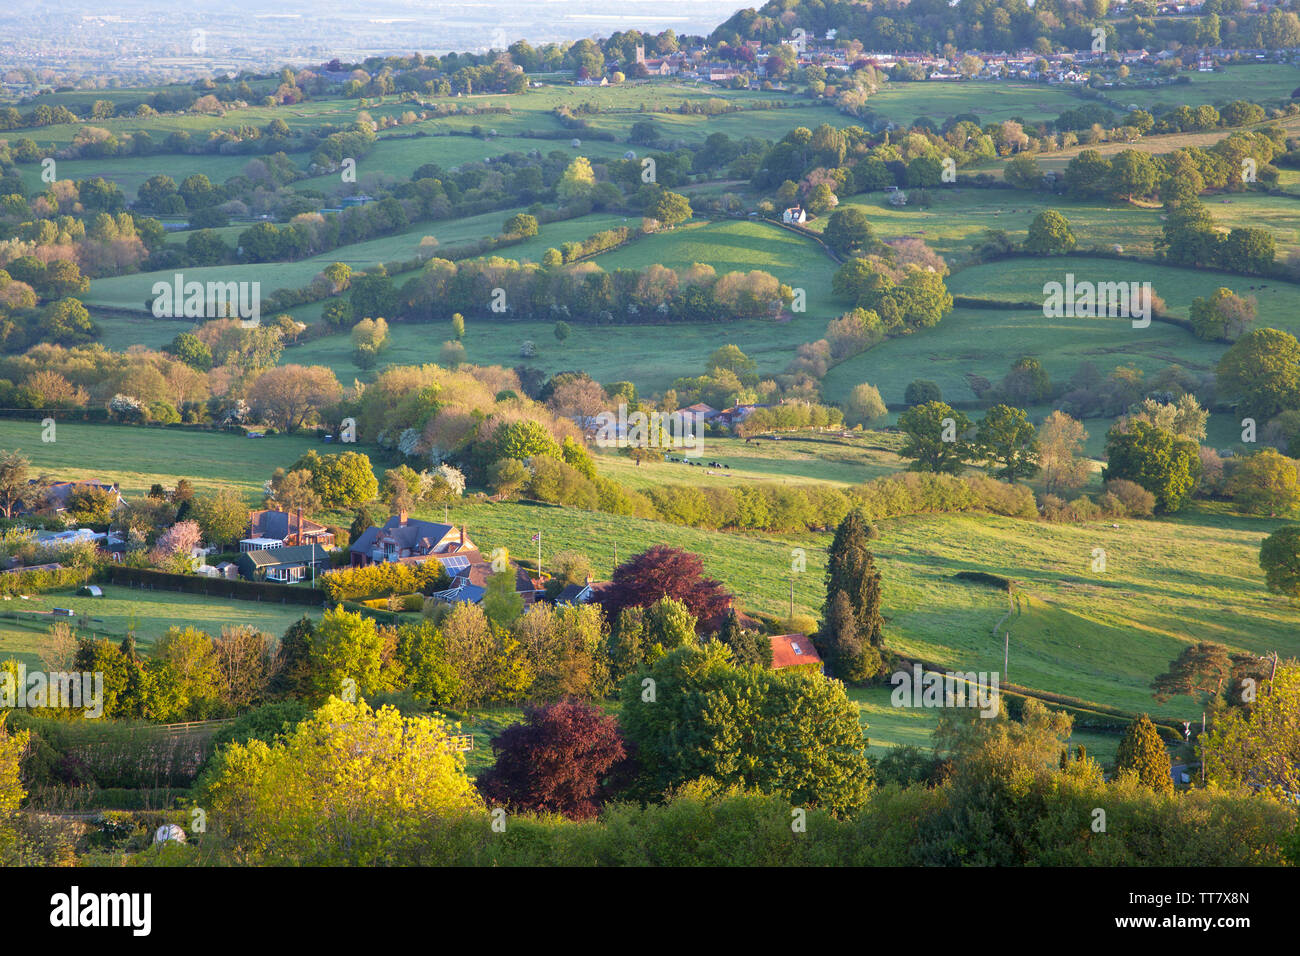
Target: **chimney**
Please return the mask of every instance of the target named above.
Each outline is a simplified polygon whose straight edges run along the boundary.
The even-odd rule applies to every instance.
[[[593,578],[590,573],[586,575],[585,583],[589,586],[593,583]]]
[[[408,511],[404,508],[398,512],[399,522],[399,526],[406,527],[408,520]]]
[[[462,548],[465,546],[466,536],[465,526],[463,524],[460,529],[460,545]]]
[[[296,523],[295,544],[300,545],[302,544],[302,510],[300,506],[296,513]]]

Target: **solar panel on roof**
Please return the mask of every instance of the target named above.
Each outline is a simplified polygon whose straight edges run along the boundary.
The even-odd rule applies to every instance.
[[[438,560],[443,564],[444,568],[450,571],[466,568],[470,565],[470,559],[464,556],[452,556],[448,557],[439,557]]]

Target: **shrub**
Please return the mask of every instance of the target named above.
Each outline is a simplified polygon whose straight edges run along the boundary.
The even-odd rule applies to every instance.
[[[1155,496],[1137,483],[1124,479],[1113,479],[1105,484],[1105,491],[1118,499],[1122,504],[1126,514],[1130,517],[1152,517],[1155,505]]]

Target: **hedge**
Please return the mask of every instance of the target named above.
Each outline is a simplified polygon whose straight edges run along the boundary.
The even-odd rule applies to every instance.
[[[255,582],[170,573],[147,569],[113,566],[107,571],[110,583],[245,600],[266,600],[320,607],[325,603],[321,592],[313,589],[267,582]]]
[[[1003,576],[981,571],[962,571],[954,574],[954,579],[980,584],[984,584],[1001,589],[1010,593],[1015,591],[1016,587],[1015,582]]]
[[[97,569],[93,567],[80,567],[62,568],[55,569],[34,569],[0,574],[0,594],[11,595],[24,594],[84,585],[97,575]]]

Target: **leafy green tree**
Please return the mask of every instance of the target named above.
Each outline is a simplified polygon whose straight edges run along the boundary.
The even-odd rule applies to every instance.
[[[1158,510],[1169,513],[1177,511],[1194,488],[1202,470],[1196,442],[1182,438],[1169,431],[1138,420],[1129,422],[1123,430],[1118,426],[1112,428],[1108,434],[1106,449],[1108,463],[1103,472],[1103,481],[1123,479],[1135,482],[1155,496]]]
[[[1003,180],[1014,188],[1022,190],[1035,190],[1041,188],[1043,184],[1043,173],[1036,160],[1032,156],[1021,154],[1010,159],[1003,165]]]
[[[1274,329],[1255,329],[1241,336],[1220,359],[1217,369],[1217,383],[1220,396],[1226,400],[1236,400],[1238,411],[1263,421],[1287,409],[1300,408],[1300,342],[1290,333]]]
[[[19,830],[17,825],[19,809],[26,797],[26,791],[23,785],[22,762],[30,744],[31,736],[29,731],[11,732],[6,725],[8,713],[0,713],[0,865],[10,866],[18,864]]]
[[[906,410],[899,416],[898,427],[908,438],[899,453],[900,457],[912,459],[909,470],[928,472],[958,474],[973,454],[966,437],[973,425],[967,416],[942,402],[933,401]]]
[[[429,701],[436,706],[448,706],[460,696],[460,678],[448,656],[445,637],[430,621],[423,621],[417,624],[404,625],[399,628],[395,654],[401,665],[406,684],[419,699]]]
[[[1220,246],[1220,263],[1223,267],[1231,270],[1255,275],[1266,274],[1272,269],[1276,255],[1276,241],[1271,231],[1250,227],[1238,227],[1230,230]]]
[[[353,274],[350,281],[350,303],[352,316],[363,318],[373,318],[391,316],[398,310],[398,292],[394,282],[381,264],[372,272]]]
[[[835,295],[846,298],[855,304],[867,304],[873,297],[892,285],[887,277],[880,273],[870,261],[864,258],[848,258],[837,271],[832,280],[832,290]]]
[[[1208,298],[1198,297],[1193,300],[1189,315],[1194,333],[1198,338],[1209,341],[1235,341],[1254,323],[1257,313],[1257,300],[1253,297],[1236,296],[1230,289],[1221,287]]]
[[[849,256],[869,248],[873,240],[872,226],[865,213],[855,207],[832,212],[823,233],[823,239],[830,248],[842,256]]]
[[[282,739],[270,744],[256,739],[226,747],[198,789],[198,802],[208,810],[214,837],[235,849],[243,860],[266,865],[388,865],[410,860],[396,855],[417,827],[429,820],[482,810],[482,802],[464,771],[464,755],[451,746],[452,728],[440,718],[425,716],[405,718],[392,706],[374,710],[362,700],[351,704],[334,697]]]
[[[1160,793],[1168,793],[1173,791],[1170,756],[1155,726],[1145,713],[1128,725],[1118,745],[1116,763],[1116,775],[1133,774],[1142,785]]]
[[[1158,169],[1152,157],[1144,151],[1129,149],[1120,152],[1112,162],[1111,193],[1117,197],[1123,197],[1131,203],[1134,197],[1144,197],[1149,195],[1154,191],[1157,179]]]
[[[10,452],[0,448],[0,512],[7,518],[13,518],[15,514],[35,503],[42,492],[40,481],[33,482],[30,472],[31,461],[18,451]]]
[[[793,806],[822,809],[841,816],[863,806],[872,784],[872,772],[864,754],[866,744],[856,712],[842,685],[801,668],[777,670],[732,666],[728,649],[715,641],[703,646],[684,646],[629,676],[621,686],[619,723],[626,740],[635,746],[640,768],[639,789],[653,800],[691,781],[702,781],[721,789],[738,786],[788,799]]]
[[[519,493],[529,482],[531,475],[522,462],[512,458],[503,458],[490,465],[487,472],[488,486],[494,493],[505,499],[510,499]]]
[[[643,617],[643,638],[648,658],[653,661],[668,651],[681,646],[695,643],[697,620],[684,603],[667,595],[645,607]]]
[[[1213,217],[1199,200],[1193,197],[1172,206],[1167,199],[1165,207],[1166,218],[1155,246],[1171,261],[1186,265],[1208,265],[1218,262],[1222,241]],[[1171,177],[1171,181],[1177,182],[1179,177]]]
[[[170,350],[179,360],[199,371],[205,372],[211,370],[213,363],[213,356],[209,346],[192,333],[188,332],[178,333],[171,343]]]
[[[934,382],[927,380],[914,380],[905,388],[904,399],[905,403],[913,406],[942,401],[942,394],[939,386]]]
[[[1239,462],[1227,483],[1225,490],[1242,509],[1253,514],[1290,516],[1300,504],[1300,462],[1282,455],[1272,448],[1265,448]]]
[[[1025,251],[1033,255],[1055,255],[1067,253],[1074,249],[1077,243],[1067,219],[1056,210],[1048,209],[1038,214],[1030,224],[1024,246]]]
[[[369,696],[382,690],[381,675],[383,640],[379,634],[374,619],[337,607],[325,612],[311,637],[310,665],[312,696],[315,701],[324,701],[332,695],[343,695],[346,687],[360,696]]]
[[[1294,597],[1300,597],[1300,526],[1290,525],[1278,529],[1266,537],[1261,544],[1259,564],[1265,572],[1267,584],[1270,590]]]
[[[1223,786],[1258,789],[1282,801],[1292,801],[1300,788],[1300,735],[1295,728],[1300,725],[1300,662],[1289,660],[1278,664],[1271,681],[1261,682],[1256,700],[1250,708],[1229,708],[1217,715],[1213,729],[1198,742],[1208,779]]]
[[[211,544],[222,546],[238,541],[248,528],[249,516],[248,506],[238,494],[227,487],[210,496],[195,497],[192,504],[192,511],[202,531],[203,539]]]
[[[861,424],[869,427],[877,424],[887,417],[888,409],[876,387],[868,383],[862,383],[854,387],[845,406],[845,419],[847,424]]]
[[[561,458],[560,446],[542,424],[530,419],[523,419],[501,426],[494,437],[492,460],[507,458],[525,461],[537,454],[558,459]]]
[[[290,470],[304,469],[311,474],[312,488],[321,500],[323,507],[331,509],[351,507],[376,499],[379,488],[369,457],[363,453],[351,451],[321,456],[313,448],[297,460]]]
[[[1021,356],[1013,364],[999,386],[999,396],[1010,402],[1031,405],[1040,404],[1049,400],[1052,393],[1052,386],[1048,374],[1037,358],[1030,356]]]
[[[646,208],[646,213],[649,217],[657,220],[664,225],[672,227],[691,218],[693,213],[689,200],[683,195],[663,189],[654,201]]]
[[[1037,459],[1040,450],[1035,429],[1024,410],[1000,404],[989,409],[977,426],[976,444],[982,454],[988,459],[990,472],[1003,480],[1015,482],[1018,478],[1034,476],[1038,471]]]
[[[1102,156],[1097,150],[1085,149],[1068,162],[1065,172],[1066,187],[1071,196],[1079,198],[1093,198],[1109,194],[1113,191],[1114,174],[1111,161]]]
[[[524,610],[523,597],[516,591],[516,573],[514,567],[509,567],[505,570],[494,573],[488,577],[482,604],[483,609],[490,621],[503,628],[508,627],[518,619]]]
[[[578,156],[566,168],[559,181],[556,188],[558,197],[564,202],[585,198],[594,190],[596,181],[590,162],[586,157]]]
[[[536,217],[525,213],[519,213],[506,220],[503,229],[504,235],[511,237],[527,238],[538,235],[539,225]]]
[[[272,692],[279,695],[304,699],[311,691],[311,652],[313,639],[315,635],[315,624],[306,614],[287,628],[280,641],[280,666],[270,683]]]

